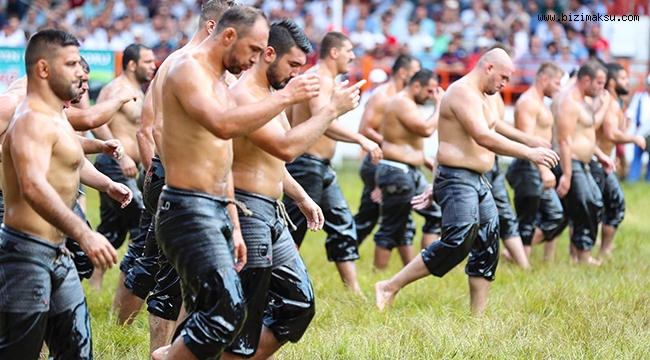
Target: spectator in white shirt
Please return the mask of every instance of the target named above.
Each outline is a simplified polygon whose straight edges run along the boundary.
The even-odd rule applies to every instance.
[[[9,15],[7,23],[1,32],[0,30],[0,46],[11,47],[22,47],[26,45],[27,39],[24,31],[20,27],[20,21],[17,15]]]
[[[635,93],[630,102],[626,115],[635,126],[635,134],[643,136],[648,140],[650,136],[650,73],[645,80],[643,91]],[[642,162],[644,154],[649,152],[647,147],[645,151],[634,144],[634,157],[629,169],[627,182],[634,182],[640,180],[642,169]],[[648,169],[645,175],[645,181],[650,181],[650,161],[648,161]]]
[[[419,23],[413,21],[408,24],[409,36],[406,42],[411,54],[419,54],[427,48],[431,48],[433,45],[433,37],[420,31],[420,27]]]

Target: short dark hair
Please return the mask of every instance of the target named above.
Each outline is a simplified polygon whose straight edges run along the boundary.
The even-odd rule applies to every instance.
[[[618,63],[608,63],[607,65],[606,63],[607,74],[606,87],[608,83],[609,85],[609,81],[613,79],[616,81],[616,77],[617,77],[620,71],[624,71],[625,69],[623,66]]]
[[[411,64],[414,60],[419,61],[418,59],[410,55],[406,54],[400,54],[396,59],[393,65],[391,70],[393,75],[397,73],[399,69],[403,68],[408,70],[410,68]]]
[[[486,51],[490,51],[494,49],[501,49],[505,51],[511,58],[514,57],[515,53],[513,47],[506,43],[502,42],[496,42]]]
[[[437,82],[439,80],[438,79],[437,75],[430,70],[426,69],[423,69],[414,74],[409,83],[409,85],[412,85],[417,82],[419,83],[423,86],[427,86],[430,80],[434,78]]]
[[[137,64],[140,58],[140,54],[142,49],[149,50],[150,48],[144,45],[137,43],[135,43],[130,45],[124,50],[123,54],[123,58],[122,67],[125,71],[129,62],[133,61]]]
[[[577,79],[580,80],[586,76],[593,80],[597,76],[598,71],[602,71],[606,74],[608,73],[605,65],[593,59],[588,61],[579,68],[577,75]]]
[[[214,31],[218,35],[228,28],[234,28],[240,38],[241,37],[246,36],[250,30],[259,18],[262,18],[268,22],[268,21],[262,10],[248,6],[236,6],[227,10],[220,18]]]
[[[328,55],[331,49],[334,48],[341,49],[345,40],[350,41],[348,36],[340,32],[328,32],[323,38],[320,43],[319,48],[319,59],[325,59]]]
[[[90,74],[90,67],[86,60],[85,60],[82,55],[80,62],[80,64],[84,72],[88,74],[89,72]]]
[[[313,49],[309,40],[304,32],[294,20],[290,19],[283,19],[272,24],[270,28],[268,46],[273,47],[279,59],[281,57],[290,51],[290,49],[296,46],[306,54],[311,53]]]
[[[75,36],[68,32],[54,29],[46,29],[36,33],[30,38],[25,51],[25,59],[26,73],[30,74],[37,62],[42,59],[51,60],[56,54],[59,49],[69,46],[74,46],[78,47],[81,45]]]
[[[202,5],[199,20],[200,27],[206,22],[212,20],[218,22],[219,20],[227,10],[234,6],[236,3],[232,0],[208,0]]]

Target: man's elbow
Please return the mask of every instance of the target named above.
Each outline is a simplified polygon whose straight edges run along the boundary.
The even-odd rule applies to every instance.
[[[486,148],[490,148],[492,144],[491,137],[487,134],[482,132],[474,135],[474,141],[480,146]]]
[[[290,146],[280,146],[279,150],[278,148],[275,155],[274,156],[276,157],[287,163],[293,162],[296,158],[302,154],[302,153]]]
[[[35,200],[39,198],[40,190],[40,186],[39,182],[31,177],[23,179],[20,183],[20,189],[22,197],[31,205]]]

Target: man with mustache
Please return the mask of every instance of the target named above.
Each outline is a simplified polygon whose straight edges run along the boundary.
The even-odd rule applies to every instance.
[[[226,70],[235,75],[249,69],[258,62],[269,41],[269,23],[261,10],[246,6],[236,6],[225,12],[210,36],[197,46],[172,60],[163,83],[162,159],[166,173],[165,186],[160,195],[156,220],[156,235],[159,246],[180,277],[187,317],[177,329],[171,347],[164,347],[153,352],[154,359],[218,359],[241,330],[247,314],[240,278],[237,273],[247,263],[247,251],[242,236],[237,207],[247,216],[252,215],[235,197],[231,167],[233,159],[232,139],[257,130],[281,113],[285,107],[318,96],[318,79],[312,75],[299,76],[291,80],[285,88],[252,105],[238,106],[223,79]]]
[[[54,359],[93,359],[89,313],[82,287],[69,252],[64,245],[66,234],[77,240],[97,269],[104,269],[117,263],[116,251],[102,234],[92,231],[72,210],[77,196],[80,180],[100,189],[111,185],[111,180],[97,172],[88,173],[84,170],[86,161],[82,145],[62,110],[63,103],[77,97],[83,71],[80,65],[79,44],[74,36],[63,31],[47,29],[35,34],[30,40],[24,53],[27,76],[27,95],[17,107],[3,143],[3,183],[6,211],[0,235],[0,271],[5,281],[1,282],[0,313],[0,358],[38,359],[44,341]],[[122,200],[123,204],[131,200],[128,189]]]
[[[289,232],[288,218],[280,199],[284,191],[296,199],[311,231],[322,229],[324,220],[321,210],[286,170],[285,163],[299,156],[319,139],[332,121],[358,105],[360,88],[366,81],[362,81],[344,90],[341,86],[336,88],[328,104],[304,123],[291,128],[284,111],[259,130],[233,140],[234,159],[232,168],[236,199],[243,202],[254,214],[250,217],[240,216],[240,224],[247,249],[247,264],[240,273],[248,315],[242,330],[222,359],[243,358],[268,359],[286,342],[297,342],[307,329],[315,312],[313,290],[307,270]],[[285,19],[271,25],[268,46],[257,63],[230,88],[239,106],[255,104],[285,87],[290,80],[298,75],[312,49],[308,39],[302,30],[293,20]]]

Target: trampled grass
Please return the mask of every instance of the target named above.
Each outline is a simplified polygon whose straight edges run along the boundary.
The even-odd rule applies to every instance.
[[[427,277],[403,289],[397,297],[391,309],[381,313],[374,308],[374,283],[394,275],[402,266],[399,257],[394,253],[388,270],[383,273],[372,272],[374,244],[370,236],[360,247],[361,258],[357,263],[358,276],[367,300],[363,300],[344,290],[334,265],[327,262],[324,249],[325,232],[309,233],[300,250],[310,272],[317,300],[316,315],[308,331],[299,343],[285,345],[276,356],[277,360],[291,359],[650,359],[650,244],[648,238],[650,233],[649,184],[624,184],[627,201],[627,215],[617,235],[614,257],[599,268],[571,265],[568,256],[568,239],[566,233],[560,239],[554,264],[542,263],[542,247],[535,248],[531,260],[534,270],[526,272],[503,260],[499,264],[496,280],[493,284],[486,314],[478,318],[470,315],[468,287],[463,263],[443,278]],[[89,289],[84,282],[92,318],[93,343],[96,359],[147,359],[149,346],[148,313],[144,309],[130,328],[119,327],[111,310],[119,269],[115,268],[106,274],[101,295]],[[356,171],[357,163],[347,163],[339,172],[339,181],[354,213],[357,209],[362,186]],[[89,218],[95,227],[98,222],[98,200],[96,192],[89,192],[88,200]],[[415,243],[418,251],[421,232],[419,228]]]

